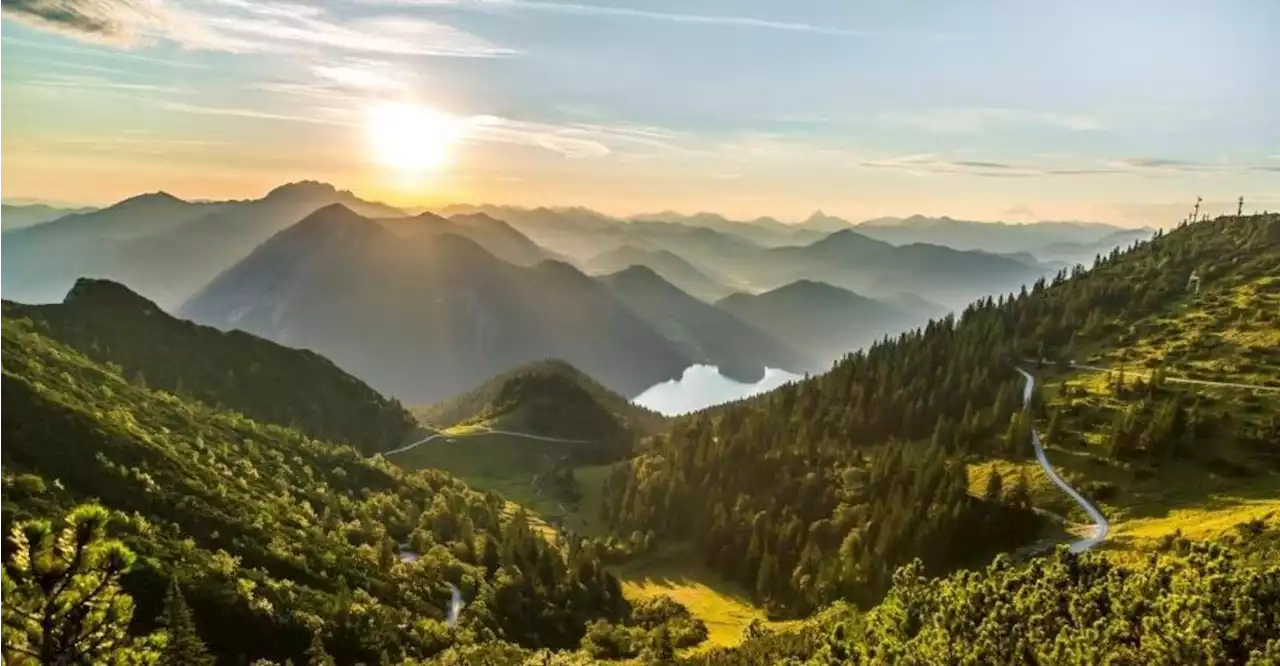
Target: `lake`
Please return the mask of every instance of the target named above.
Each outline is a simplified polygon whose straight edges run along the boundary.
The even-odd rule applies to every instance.
[[[647,389],[632,401],[636,404],[669,416],[684,414],[715,405],[733,401],[771,390],[791,381],[799,380],[804,377],[783,370],[767,368],[764,377],[756,383],[743,383],[724,377],[714,365],[693,365],[686,369],[680,378],[660,383]]]

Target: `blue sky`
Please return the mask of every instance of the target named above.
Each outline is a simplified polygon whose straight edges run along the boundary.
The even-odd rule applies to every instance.
[[[1222,207],[1240,194],[1260,208],[1280,209],[1280,47],[1272,31],[1280,22],[1276,0],[1029,2],[1025,0],[911,1],[392,0],[305,3],[217,0],[14,0],[3,5],[3,195],[101,203],[158,188],[191,198],[255,197],[285,180],[319,178],[392,203],[432,205],[452,201],[587,205],[617,214],[668,208],[798,218],[817,208],[852,218],[918,213],[1010,220],[1089,218],[1126,224],[1175,222],[1198,194]],[[379,164],[368,146],[366,109],[385,101],[407,102],[446,113],[462,126],[444,169],[408,175]]]

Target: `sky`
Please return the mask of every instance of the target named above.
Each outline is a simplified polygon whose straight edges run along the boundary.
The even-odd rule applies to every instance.
[[[1280,209],[1280,39],[1280,3],[1275,0],[1077,0],[1055,4],[1020,0],[357,0],[298,3],[248,0],[3,0],[0,85],[3,197],[100,204],[159,189],[190,199],[250,198],[290,180],[318,179],[397,206],[436,206],[452,202],[588,206],[614,215],[667,210],[800,220],[816,209],[851,219],[917,214],[1009,221],[1088,219],[1127,225],[1176,223],[1200,195],[1212,210],[1226,210],[1244,195],[1247,209]]]

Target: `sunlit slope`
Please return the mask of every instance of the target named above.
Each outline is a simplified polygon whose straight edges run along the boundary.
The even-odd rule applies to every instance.
[[[29,319],[42,334],[73,348],[100,363],[112,364],[132,380],[214,406],[225,406],[260,421],[295,427],[316,438],[353,445],[366,453],[388,450],[412,439],[421,428],[399,402],[385,397],[325,358],[310,351],[290,348],[238,331],[222,331],[170,316],[154,303],[116,282],[81,278],[60,303],[45,305],[4,304],[5,319]]]

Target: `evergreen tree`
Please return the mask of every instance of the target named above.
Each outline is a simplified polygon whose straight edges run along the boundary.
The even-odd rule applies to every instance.
[[[984,496],[987,500],[996,501],[1000,501],[1002,497],[1003,485],[1003,479],[999,471],[993,468],[991,473],[988,478]]]
[[[167,640],[160,654],[160,666],[212,666],[214,660],[197,633],[192,613],[186,604],[176,578],[172,578],[164,605],[164,611],[159,620],[167,634]]]
[[[1007,495],[1008,502],[1018,507],[1025,508],[1030,506],[1031,502],[1029,479],[1025,469],[1021,469],[1013,486]]]
[[[3,619],[2,655],[6,665],[34,664],[53,665],[121,663],[130,660],[146,661],[156,657],[150,645],[135,639],[127,633],[134,609],[132,598],[121,590],[120,579],[133,563],[135,555],[120,542],[106,537],[109,513],[98,505],[83,505],[70,512],[57,532],[47,521],[27,521],[13,527],[3,573],[3,604],[0,609]]]
[[[1049,421],[1044,439],[1046,443],[1061,446],[1062,426],[1061,409],[1053,409],[1050,414]]]
[[[331,656],[327,653],[320,630],[313,633],[310,645],[305,654],[307,661],[307,666],[336,666],[336,663]]]

